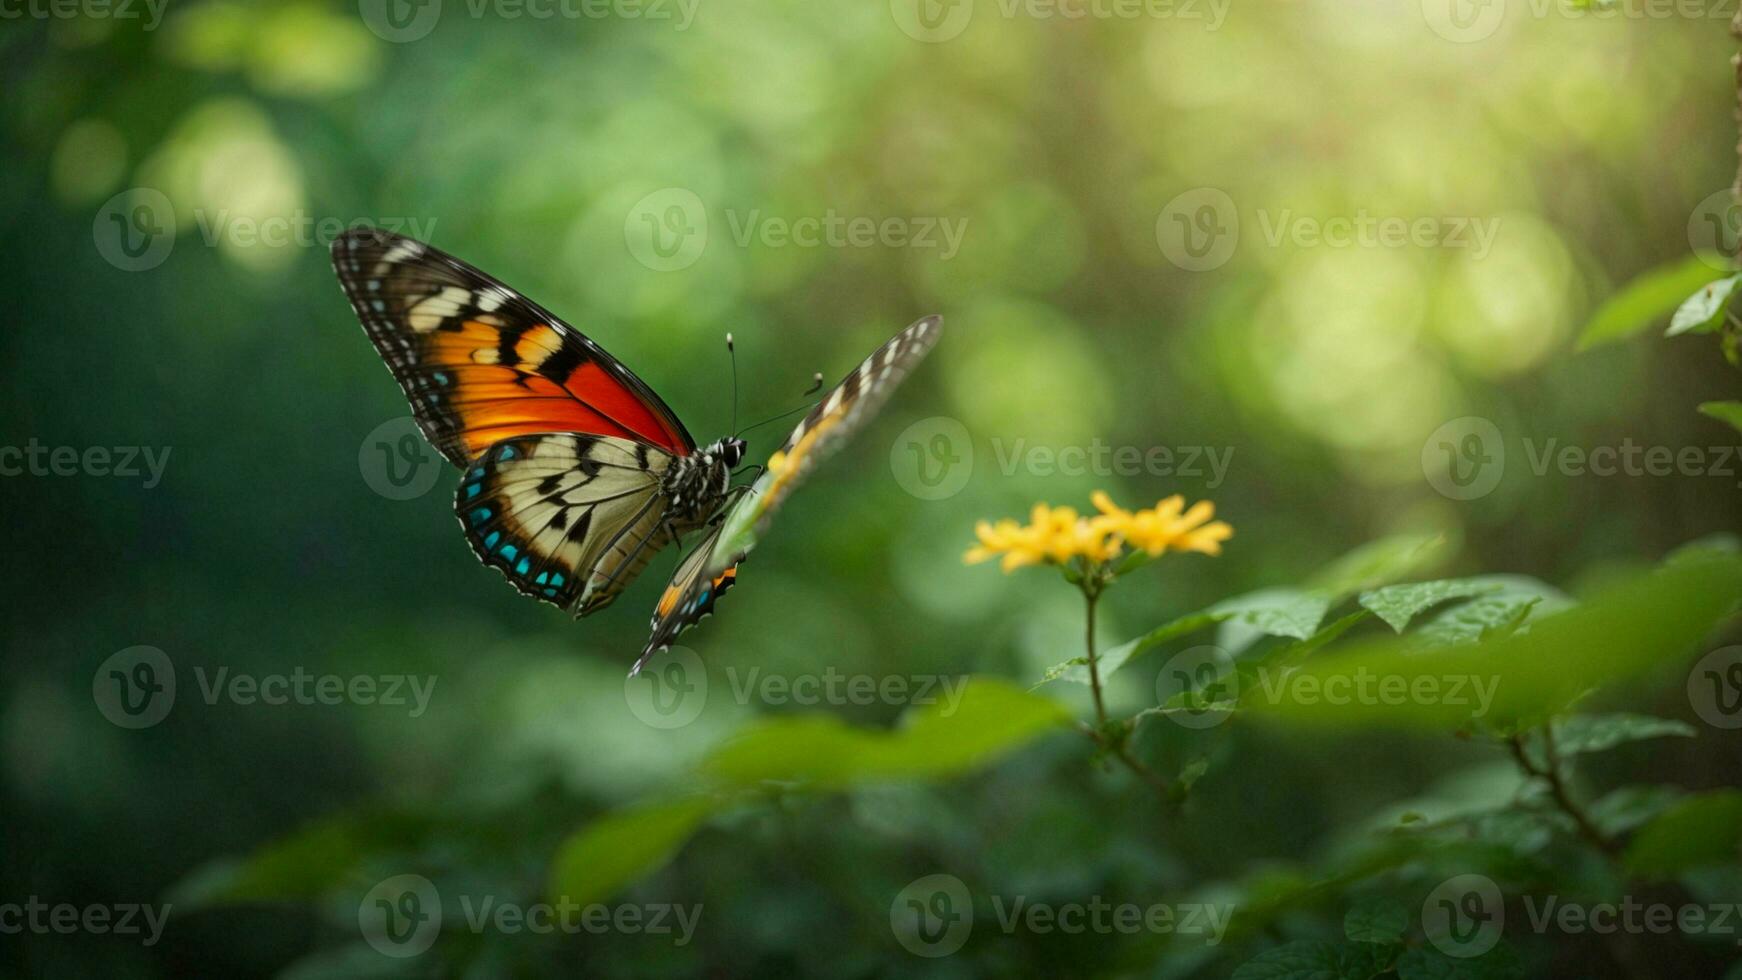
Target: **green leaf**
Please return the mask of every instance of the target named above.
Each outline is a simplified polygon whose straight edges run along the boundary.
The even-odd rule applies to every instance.
[[[1339,943],[1316,940],[1294,941],[1269,950],[1237,968],[1232,974],[1233,980],[1367,980],[1387,970],[1396,954],[1395,948],[1374,945],[1370,943]]]
[[[1446,542],[1445,535],[1437,533],[1406,533],[1381,538],[1356,548],[1323,568],[1307,582],[1307,588],[1326,593],[1336,600],[1363,590],[1375,589],[1426,571],[1447,557],[1443,552]]]
[[[1721,557],[1742,554],[1742,539],[1730,532],[1715,532],[1684,544],[1675,549],[1665,557],[1665,563],[1676,563],[1688,560],[1703,560],[1713,557]]]
[[[1400,903],[1388,897],[1376,896],[1358,901],[1346,914],[1344,920],[1345,935],[1349,940],[1357,942],[1387,944],[1399,942],[1410,921],[1408,910]]]
[[[1516,980],[1524,975],[1515,954],[1509,946],[1502,944],[1480,956],[1464,958],[1451,957],[1433,949],[1422,947],[1408,949],[1398,960],[1396,966],[1400,980]]]
[[[976,676],[968,680],[958,703],[932,705],[910,712],[896,730],[857,729],[828,714],[765,719],[708,754],[697,772],[723,794],[644,803],[604,816],[570,837],[558,852],[550,885],[553,895],[584,903],[599,900],[664,865],[714,811],[768,782],[801,783],[815,789],[843,789],[890,780],[945,777],[986,764],[1041,734],[1067,728],[1072,718],[1060,703],[1022,691],[1001,678]]]
[[[1493,578],[1467,578],[1428,581],[1395,585],[1361,593],[1358,600],[1361,605],[1376,614],[1400,634],[1417,614],[1443,602],[1498,592],[1504,586]]]
[[[1734,401],[1714,402],[1701,403],[1698,409],[1701,413],[1726,423],[1742,433],[1742,402]]]
[[[1624,743],[1663,737],[1694,737],[1697,731],[1690,725],[1681,721],[1634,714],[1617,713],[1600,715],[1574,715],[1554,722],[1555,747],[1559,755],[1564,756],[1604,751]]]
[[[1229,616],[1220,613],[1201,611],[1178,618],[1132,641],[1100,653],[1100,670],[1104,677],[1126,666],[1133,658],[1168,641],[1200,630],[1224,621]],[[1061,679],[1087,684],[1089,679],[1086,666],[1078,665],[1073,669],[1067,669],[1056,675]]]
[[[1338,652],[1314,657],[1298,668],[1272,696],[1243,699],[1243,709],[1298,721],[1334,725],[1383,724],[1455,729],[1475,718],[1493,726],[1528,722],[1563,708],[1592,688],[1686,655],[1735,604],[1742,591],[1742,560],[1731,556],[1681,562],[1619,582],[1590,597],[1585,604],[1537,619],[1527,631],[1466,643],[1443,641],[1425,644],[1410,635],[1353,641]],[[1328,691],[1333,687],[1354,697],[1300,697],[1305,690]],[[1351,686],[1364,678],[1369,685],[1366,695]],[[1388,684],[1394,696],[1380,696]]]
[[[1639,275],[1603,303],[1581,330],[1576,349],[1582,351],[1633,336],[1676,309],[1685,298],[1711,281],[1713,273],[1712,261],[1723,261],[1714,254],[1688,256]]]
[[[1248,627],[1262,634],[1305,640],[1313,635],[1332,603],[1332,596],[1321,592],[1310,592],[1293,589],[1270,589],[1231,598],[1216,605],[1210,611],[1229,621]]]
[[[1676,311],[1665,336],[1671,337],[1687,333],[1714,333],[1723,326],[1728,303],[1738,283],[1742,281],[1742,275],[1735,275],[1707,284],[1685,300]]]
[[[711,752],[699,767],[702,774],[726,786],[753,786],[769,780],[806,783],[820,788],[843,788],[874,781],[945,777],[980,766],[1038,736],[1065,727],[1070,721],[1069,711],[1056,701],[1028,693],[999,678],[976,676],[968,680],[957,705],[932,704],[909,714],[906,725],[892,731],[857,729],[828,714],[766,719]]]
[[[567,900],[585,905],[608,898],[625,885],[665,866],[719,803],[707,795],[639,804],[600,818],[563,842],[554,859],[549,888],[553,900]]]
[[[1587,809],[1590,819],[1603,832],[1612,836],[1627,833],[1655,818],[1680,801],[1685,795],[1681,789],[1672,786],[1651,784],[1622,786],[1590,804]]]
[[[1376,540],[1347,553],[1320,570],[1306,589],[1270,589],[1238,596],[1174,620],[1139,638],[1101,653],[1101,672],[1104,678],[1166,642],[1230,620],[1259,633],[1303,640],[1313,637],[1324,615],[1343,597],[1365,588],[1375,588],[1418,571],[1442,558],[1443,534],[1402,534]],[[1056,678],[1088,684],[1087,667],[1065,665],[1048,671],[1048,679]]]
[[[1418,628],[1414,636],[1422,643],[1462,643],[1508,635],[1534,619],[1569,607],[1572,603],[1563,593],[1537,580],[1523,576],[1483,576],[1483,580],[1499,584],[1499,592],[1481,596],[1443,611]]]
[[[1083,656],[1077,656],[1048,668],[1041,679],[1034,687],[1056,680],[1063,679],[1076,681],[1085,684],[1089,683],[1089,677],[1087,669],[1087,658]],[[1102,659],[1104,663],[1107,655],[1103,654]]]
[[[171,899],[176,904],[190,909],[224,904],[314,899],[347,883],[355,869],[373,856],[402,851],[415,851],[438,824],[431,818],[395,811],[364,811],[320,821],[262,847],[246,858],[218,861],[192,873],[172,888]]]
[[[1633,875],[1661,879],[1672,877],[1684,871],[1710,864],[1736,862],[1742,855],[1742,791],[1726,789],[1689,797],[1657,817],[1639,831],[1626,851],[1624,864]]]

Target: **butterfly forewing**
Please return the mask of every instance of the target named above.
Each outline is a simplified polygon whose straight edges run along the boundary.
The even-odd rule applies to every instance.
[[[493,444],[518,436],[549,432],[577,432],[642,441],[679,456],[694,452],[694,442],[675,415],[645,383],[595,343],[520,294],[464,262],[416,240],[373,229],[356,229],[337,238],[331,248],[335,270],[361,323],[406,394],[426,438],[454,464],[464,468]]]
[[[817,462],[840,447],[848,437],[874,415],[904,377],[928,353],[941,334],[941,318],[934,316],[919,320],[889,340],[836,385],[798,425],[770,459],[767,468],[748,493],[742,494],[726,513],[719,527],[701,542],[677,570],[660,601],[652,621],[652,635],[634,669],[638,671],[652,654],[671,644],[682,631],[712,612],[714,603],[735,580],[736,569],[764,531],[772,514]]]

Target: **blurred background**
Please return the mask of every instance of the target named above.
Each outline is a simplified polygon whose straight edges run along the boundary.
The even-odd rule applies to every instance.
[[[692,942],[628,931],[548,936],[454,927],[418,957],[383,956],[358,930],[358,898],[389,875],[419,873],[453,894],[537,902],[561,840],[606,810],[682,786],[698,757],[756,716],[811,710],[886,727],[906,703],[799,704],[730,693],[754,667],[779,677],[1000,675],[1025,688],[1081,648],[1081,599],[1053,577],[962,565],[975,522],[1108,492],[1125,505],[1210,498],[1237,532],[1223,556],[1163,560],[1108,596],[1099,626],[1108,645],[1229,595],[1295,582],[1366,541],[1404,531],[1445,535],[1442,574],[1523,573],[1570,592],[1737,524],[1741,470],[1599,475],[1538,461],[1562,447],[1726,447],[1742,438],[1693,406],[1735,396],[1738,378],[1709,342],[1642,338],[1575,353],[1582,327],[1628,281],[1716,246],[1736,160],[1728,16],[1601,16],[1549,4],[917,2],[405,0],[136,3],[9,6],[0,30],[0,229],[12,315],[0,337],[5,477],[0,903],[163,904],[230,862],[313,825],[367,860],[300,900],[173,908],[159,941],[49,928],[0,940],[0,976],[982,975],[1001,972],[1220,977],[1317,913],[1240,942],[1180,951],[1142,936],[979,935],[954,957],[914,957],[890,934],[890,899],[917,876],[948,871],[986,893],[1149,903],[1316,864],[1374,813],[1426,792],[1474,792],[1503,754],[1448,737],[1296,734],[1245,724],[1147,734],[1155,758],[1215,757],[1182,813],[1163,819],[1131,774],[1091,762],[1089,745],[1055,736],[962,779],[778,799],[717,821],[621,900],[703,904]],[[379,225],[432,242],[524,291],[628,363],[707,441],[729,431],[733,387],[722,336],[735,333],[744,421],[796,406],[814,371],[835,380],[895,330],[929,312],[945,316],[945,338],[875,422],[792,499],[715,617],[687,635],[716,692],[692,722],[662,729],[634,711],[623,681],[673,557],[660,558],[613,608],[579,623],[520,597],[470,556],[450,512],[454,478],[406,422],[407,406],[340,294],[325,248],[339,227]],[[1608,765],[1697,789],[1736,781],[1737,735],[1701,726],[1700,738],[1628,748]],[[407,682],[402,696],[269,705],[225,685],[296,675]],[[115,711],[108,670],[164,657],[177,685],[161,718]],[[1504,469],[1476,493],[1457,472],[1470,432],[1502,442]],[[1691,719],[1678,668],[1628,693],[1632,707]],[[1534,972],[1603,970],[1572,941],[1527,948]],[[1108,696],[1133,712],[1154,699],[1150,678],[1122,678]],[[783,422],[751,433],[752,460],[779,445]],[[1087,691],[1041,689],[1086,712]]]

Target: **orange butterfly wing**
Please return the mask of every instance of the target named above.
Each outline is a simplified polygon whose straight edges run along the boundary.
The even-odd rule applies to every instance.
[[[334,268],[359,320],[406,394],[423,433],[452,463],[463,468],[496,442],[536,433],[569,432],[623,438],[648,443],[677,455],[692,454],[696,445],[674,413],[641,379],[588,338],[500,282],[452,256],[410,238],[367,228],[352,230],[333,241]]]

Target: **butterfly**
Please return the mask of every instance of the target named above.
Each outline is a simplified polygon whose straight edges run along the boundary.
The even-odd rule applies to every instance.
[[[766,530],[771,516],[806,473],[875,412],[942,334],[938,316],[922,318],[891,338],[819,400],[747,487],[730,484],[747,444],[733,435],[699,448],[677,416],[645,382],[588,337],[493,277],[421,241],[376,229],[358,227],[337,237],[331,246],[334,270],[365,331],[409,400],[419,428],[434,448],[463,472],[454,505],[466,539],[481,562],[498,569],[519,592],[584,617],[611,604],[661,550],[699,532],[655,607],[649,639],[630,674],[704,616],[736,581],[737,567]]]

